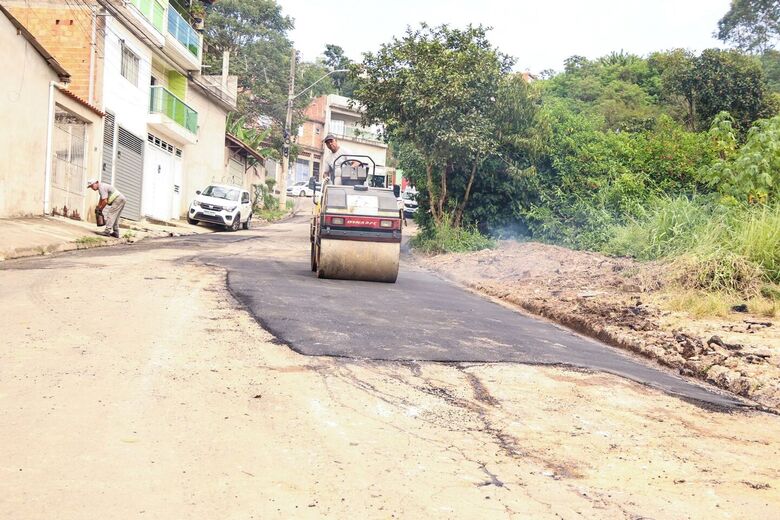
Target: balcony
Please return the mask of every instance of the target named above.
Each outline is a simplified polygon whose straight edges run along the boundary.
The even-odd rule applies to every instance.
[[[161,86],[152,86],[150,98],[150,112],[148,123],[154,130],[177,142],[185,144],[192,144],[196,142],[196,136],[198,128],[198,113],[171,92]]]
[[[363,127],[346,125],[341,128],[331,128],[331,132],[338,137],[358,142],[373,144],[385,145],[384,141],[378,136],[377,132]]]
[[[131,0],[131,2],[137,9],[152,25],[156,29],[162,34],[164,31],[164,19],[165,9],[164,5],[157,0]]]
[[[172,51],[173,56],[178,65],[190,71],[200,70],[201,63],[202,43],[202,37],[173,6],[169,3],[167,18],[166,49]]]

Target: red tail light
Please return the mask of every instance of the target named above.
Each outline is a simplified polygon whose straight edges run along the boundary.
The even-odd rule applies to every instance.
[[[390,230],[400,229],[400,219],[392,219],[372,217],[352,216],[325,216],[325,224],[327,225],[357,228],[364,228]]]

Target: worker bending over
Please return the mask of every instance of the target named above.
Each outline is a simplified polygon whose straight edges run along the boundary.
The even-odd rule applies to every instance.
[[[105,207],[108,206],[104,235],[119,238],[119,220],[125,205],[126,201],[125,197],[115,188],[110,184],[91,179],[87,184],[88,187],[98,192],[100,197],[97,208],[101,213]]]

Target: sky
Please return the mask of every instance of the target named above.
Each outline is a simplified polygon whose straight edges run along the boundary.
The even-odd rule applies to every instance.
[[[360,61],[363,53],[376,51],[381,45],[404,33],[407,26],[415,26],[424,21],[431,25],[449,24],[461,28],[470,23],[493,27],[488,38],[503,52],[516,58],[515,70],[537,72],[547,69],[562,70],[564,59],[573,55],[596,58],[617,50],[643,55],[654,51],[681,47],[699,51],[706,48],[724,46],[712,36],[719,19],[729,10],[730,0],[389,0],[279,0],[283,13],[295,19],[295,29],[289,34],[304,61],[311,61],[322,55],[326,42],[340,45],[351,60]]]

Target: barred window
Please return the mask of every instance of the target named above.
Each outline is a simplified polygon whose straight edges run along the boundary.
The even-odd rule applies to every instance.
[[[138,56],[132,51],[122,42],[121,45],[122,52],[121,63],[121,74],[136,87],[138,85],[139,65],[140,60]]]

